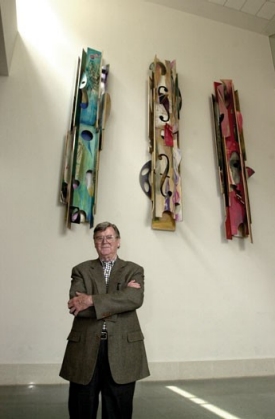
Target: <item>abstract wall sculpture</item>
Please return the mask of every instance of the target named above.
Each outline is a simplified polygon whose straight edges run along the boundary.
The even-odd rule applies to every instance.
[[[215,93],[212,97],[212,101],[215,133],[215,141],[217,153],[217,160],[219,175],[221,192],[223,196],[225,212],[225,231],[227,240],[236,237],[241,238],[250,237],[251,243],[253,242],[251,224],[251,216],[247,180],[255,172],[250,168],[245,166],[246,154],[243,132],[243,122],[240,108],[238,92],[234,90],[234,86],[232,80],[221,80],[221,82],[214,82],[214,89]]]
[[[100,152],[103,146],[105,124],[110,112],[110,97],[106,90],[109,70],[109,65],[103,65],[102,53],[98,51],[88,48],[86,52],[82,50],[82,57],[78,59],[77,73],[76,78],[72,113],[70,125],[66,138],[64,162],[63,175],[60,198],[61,202],[66,205],[67,209],[66,214],[66,224],[69,229],[72,223],[89,223],[90,227],[93,227],[96,208],[97,187]]]
[[[176,61],[169,61],[161,62],[156,56],[149,68],[148,87],[148,105],[149,115],[148,122],[149,152],[151,155],[151,160],[144,164],[140,172],[140,184],[142,189],[152,202],[152,220],[151,225],[153,229],[162,230],[175,231],[176,221],[182,221],[181,184],[180,168],[181,156],[179,141],[179,121],[182,102],[181,95],[178,84],[178,76],[176,72]]]

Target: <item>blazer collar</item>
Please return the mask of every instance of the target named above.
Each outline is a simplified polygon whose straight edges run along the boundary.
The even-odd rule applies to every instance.
[[[90,266],[92,271],[92,275],[96,284],[97,284],[97,288],[99,293],[103,293],[106,292],[106,287],[105,280],[103,272],[103,268],[101,262],[99,258],[96,259],[91,261],[91,265]],[[111,271],[111,272],[109,280],[109,290],[113,290],[117,289],[117,284],[121,269],[125,266],[125,261],[117,257],[116,261]]]

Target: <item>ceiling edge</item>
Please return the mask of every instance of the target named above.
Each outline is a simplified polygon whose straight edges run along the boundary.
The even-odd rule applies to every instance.
[[[17,28],[16,2],[15,0],[0,0],[0,76],[8,76],[9,74],[13,53],[16,39],[18,31]]]

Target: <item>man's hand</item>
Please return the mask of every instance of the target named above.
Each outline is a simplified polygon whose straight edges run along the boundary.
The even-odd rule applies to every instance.
[[[68,307],[70,311],[70,314],[73,314],[75,317],[81,311],[82,311],[93,305],[93,300],[91,295],[86,295],[88,294],[76,292],[76,296],[69,300],[68,303]]]
[[[134,280],[131,280],[127,285],[128,287],[139,288],[137,289],[141,288],[141,285],[133,279]]]

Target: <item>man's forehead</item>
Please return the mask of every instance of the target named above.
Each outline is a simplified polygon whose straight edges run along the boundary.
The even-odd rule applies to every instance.
[[[107,227],[107,228],[103,230],[104,229],[100,230],[98,231],[100,232],[108,232],[113,234],[114,232],[115,234],[115,231],[113,227],[111,226]]]

